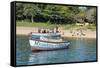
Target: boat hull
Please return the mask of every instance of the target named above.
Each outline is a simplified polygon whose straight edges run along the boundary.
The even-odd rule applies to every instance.
[[[39,41],[33,40],[29,40],[29,41],[31,48],[32,51],[43,50],[55,50],[60,49],[67,48],[70,43],[68,42],[51,42]]]
[[[32,37],[37,36],[41,36],[39,37],[44,36],[53,36],[58,37],[62,35],[59,33],[32,33]]]

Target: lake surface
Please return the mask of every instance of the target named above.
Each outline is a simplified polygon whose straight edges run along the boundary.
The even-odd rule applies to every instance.
[[[30,47],[28,37],[26,36],[17,36],[16,39],[16,65],[28,65],[41,64],[56,63],[61,63],[76,62],[91,61],[96,61],[96,39],[79,38],[64,38],[64,40],[70,41],[71,44],[70,44],[68,48],[64,49],[49,51],[44,51],[32,52]]]

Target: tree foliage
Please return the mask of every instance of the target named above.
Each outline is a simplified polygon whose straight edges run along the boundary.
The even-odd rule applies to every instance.
[[[87,7],[71,6],[59,5],[55,5],[39,4],[30,4],[16,3],[16,14],[17,20],[25,20],[27,19],[32,22],[47,22],[55,24],[69,24],[78,22],[80,23],[87,22],[91,23],[92,22],[94,23],[96,20],[96,8],[94,7]]]

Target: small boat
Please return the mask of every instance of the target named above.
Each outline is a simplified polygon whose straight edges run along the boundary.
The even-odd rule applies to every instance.
[[[39,27],[38,32],[32,32],[29,34],[33,37],[38,36],[39,37],[44,36],[48,36],[57,37],[61,36],[61,33],[57,30],[59,29],[52,30],[54,29],[46,29],[42,28],[40,29]]]
[[[33,32],[31,33],[32,37],[39,36],[39,37],[44,36],[49,36],[58,37],[62,35],[59,33],[39,33]]]
[[[67,48],[70,43],[66,41],[63,41],[62,38],[58,37],[46,36],[42,36],[39,38],[31,38],[29,41],[31,48],[32,51],[45,50],[53,50],[58,49]],[[35,35],[35,37],[36,37],[36,36]]]

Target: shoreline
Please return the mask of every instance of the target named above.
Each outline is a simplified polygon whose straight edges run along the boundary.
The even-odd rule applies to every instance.
[[[82,35],[78,32],[80,31],[74,30],[59,30],[61,33],[62,34],[61,37],[67,37],[80,38],[96,38],[96,31],[86,30],[83,31],[84,35]],[[37,32],[38,30],[38,28],[34,27],[16,27],[16,34],[19,35],[27,35],[27,37],[29,33],[32,32]]]

